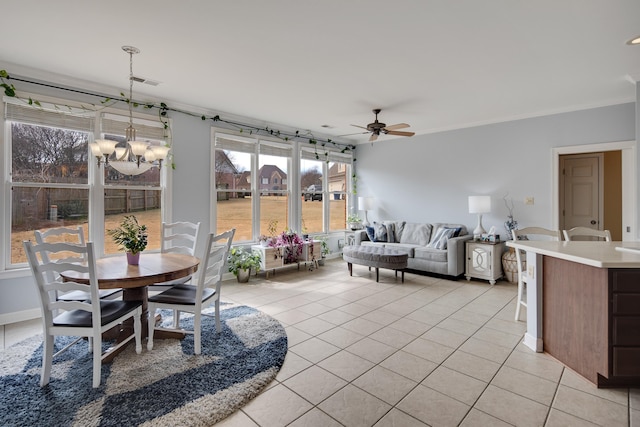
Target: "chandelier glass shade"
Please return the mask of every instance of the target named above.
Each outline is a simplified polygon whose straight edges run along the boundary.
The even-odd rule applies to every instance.
[[[146,142],[136,140],[136,130],[133,126],[133,117],[132,112],[133,104],[132,91],[134,78],[132,68],[132,60],[133,54],[138,54],[140,50],[132,46],[123,46],[122,49],[130,56],[129,97],[128,101],[129,107],[129,126],[125,129],[126,141],[126,147],[116,147],[118,141],[102,139],[97,140],[90,144],[91,152],[97,158],[98,168],[104,162],[105,166],[109,165],[119,172],[126,175],[138,175],[143,173],[155,166],[161,168],[163,162],[169,154],[170,148],[165,146],[156,146]]]

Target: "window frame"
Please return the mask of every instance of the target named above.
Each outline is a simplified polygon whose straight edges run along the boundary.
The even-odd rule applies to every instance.
[[[346,231],[346,217],[343,228],[330,230],[329,217],[329,195],[333,193],[328,191],[328,162],[338,162],[343,163],[347,166],[345,180],[346,189],[343,193],[346,200],[346,209],[348,213],[354,204],[352,189],[353,151],[349,150],[345,153],[325,146],[319,160],[315,158],[316,148],[307,146],[304,141],[295,139],[286,141],[255,135],[249,136],[245,133],[224,128],[211,127],[211,164],[215,166],[215,150],[222,148],[216,145],[217,138],[237,139],[244,144],[254,144],[251,173],[251,190],[253,196],[259,196],[262,183],[258,176],[260,157],[260,143],[287,145],[291,147],[291,158],[286,177],[280,185],[286,186],[288,194],[288,206],[289,216],[287,224],[279,224],[279,228],[287,227],[302,233],[302,197],[294,197],[294,195],[304,194],[300,184],[300,167],[303,150],[309,156],[313,155],[313,159],[322,162],[323,174],[323,226],[321,232],[311,233],[316,235],[323,234],[338,233]],[[239,245],[256,244],[260,233],[260,203],[256,202],[257,197],[253,197],[252,204],[252,239],[247,241],[237,241],[233,243]],[[212,191],[216,193],[210,195],[210,230],[217,230],[218,208],[216,176],[213,166],[211,172]]]
[[[97,256],[104,256],[105,231],[104,204],[104,188],[115,188],[111,186],[105,187],[103,167],[98,168],[96,159],[91,152],[89,144],[95,140],[97,135],[101,135],[101,124],[104,116],[115,118],[124,123],[128,123],[128,118],[122,109],[107,107],[97,111],[88,110],[83,104],[66,99],[25,93],[24,97],[38,98],[40,106],[26,104],[22,99],[3,97],[0,109],[2,120],[0,131],[3,137],[0,143],[0,149],[5,161],[0,165],[3,181],[0,190],[0,195],[3,201],[5,221],[0,229],[0,237],[3,243],[0,247],[0,272],[2,277],[7,276],[7,272],[26,270],[27,263],[13,263],[11,250],[12,228],[13,188],[21,188],[84,189],[88,191],[88,211],[87,220],[90,239],[94,242]],[[12,182],[12,163],[13,159],[11,129],[11,122],[19,122],[33,125],[80,131],[88,133],[87,148],[87,183]],[[54,112],[60,115],[60,122],[64,123],[66,117],[76,115],[90,116],[91,126],[86,129],[79,129],[62,125],[56,126],[49,123],[39,123],[35,121],[25,121],[9,117],[7,104],[17,105],[33,110],[36,116],[38,112]],[[128,189],[160,190],[160,208],[162,221],[169,221],[171,210],[170,194],[171,174],[170,167],[162,167],[159,186],[127,186]],[[140,125],[159,129],[165,127],[153,115],[134,112],[134,127]],[[64,104],[66,112],[60,108]]]

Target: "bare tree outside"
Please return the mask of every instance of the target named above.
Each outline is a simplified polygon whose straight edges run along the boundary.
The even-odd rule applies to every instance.
[[[88,157],[88,133],[77,131],[31,125],[20,123],[12,123],[11,129],[12,135],[12,181],[17,182],[59,182],[86,183],[88,175],[87,165]]]
[[[303,190],[308,188],[311,185],[318,184],[322,184],[322,174],[316,166],[312,167],[312,168],[302,171],[300,178],[301,187]]]

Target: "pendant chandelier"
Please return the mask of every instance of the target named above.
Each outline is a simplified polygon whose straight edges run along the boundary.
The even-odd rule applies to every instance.
[[[129,125],[126,129],[126,147],[116,147],[118,141],[108,140],[97,140],[89,145],[93,154],[97,158],[98,168],[102,163],[103,157],[105,166],[109,165],[121,173],[127,175],[140,175],[156,165],[160,169],[169,152],[170,148],[165,146],[155,146],[145,142],[136,140],[136,131],[133,125],[133,117],[132,113],[133,103],[132,91],[134,78],[133,74],[132,61],[133,54],[140,53],[140,50],[132,46],[122,46],[122,49],[129,54],[130,64],[129,87]],[[108,158],[114,154],[112,161]]]

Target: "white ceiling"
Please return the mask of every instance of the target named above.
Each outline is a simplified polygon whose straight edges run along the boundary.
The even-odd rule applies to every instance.
[[[135,100],[155,99],[198,107],[209,111],[239,115],[332,137],[359,131],[350,124],[364,125],[373,120],[372,108],[384,109],[378,118],[389,125],[405,121],[418,134],[605,105],[635,101],[635,81],[640,74],[640,46],[628,46],[624,42],[640,34],[640,0],[413,0],[252,0],[114,0],[99,2],[80,0],[5,2],[0,33],[0,67],[11,73],[55,79],[54,73],[127,91],[129,65],[121,46],[134,45],[142,51],[134,57],[134,75],[162,82],[156,87],[137,83],[133,86]],[[337,139],[364,143],[369,136],[355,135]]]

